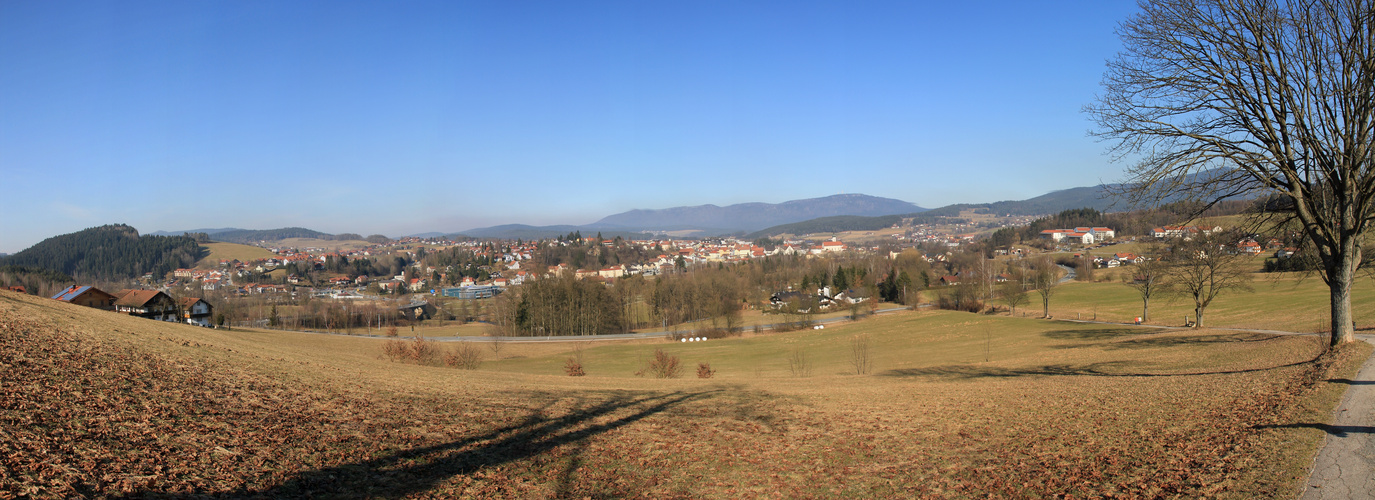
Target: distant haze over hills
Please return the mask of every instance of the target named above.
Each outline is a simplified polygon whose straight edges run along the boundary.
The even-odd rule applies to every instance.
[[[745,233],[773,226],[819,218],[845,215],[856,216],[878,216],[917,213],[926,209],[909,202],[860,194],[840,194],[826,197],[791,201],[775,204],[754,202],[726,206],[706,205],[660,209],[637,209],[609,216],[591,224],[584,225],[532,226],[514,224],[467,230],[461,234],[474,237],[517,238],[535,239],[567,234],[579,230],[585,237],[599,232],[608,239],[615,236],[636,237],[648,233],[671,233],[677,236],[695,237]]]
[[[819,198],[789,201],[777,204],[759,203],[745,203],[726,206],[706,205],[660,209],[639,209],[608,216],[590,225],[597,228],[622,228],[640,230],[673,230],[689,228],[717,230],[723,232],[752,231],[772,226],[824,217],[847,215],[864,216],[877,216],[916,213],[927,209],[905,201],[858,194],[843,194]]]
[[[651,209],[636,209],[608,216],[590,224],[538,226],[510,224],[470,229],[460,233],[428,232],[409,235],[421,237],[437,237],[443,235],[459,235],[479,238],[532,239],[549,238],[576,232],[589,236],[600,233],[607,238],[618,236],[632,238],[652,234],[670,233],[676,236],[691,237],[752,233],[780,226],[821,219],[826,227],[891,225],[890,216],[919,214],[934,216],[955,216],[965,209],[983,208],[999,214],[1026,215],[1050,214],[1069,209],[1089,207],[1102,211],[1128,208],[1107,195],[1109,185],[1099,185],[1060,190],[1025,200],[975,204],[958,204],[929,210],[907,201],[859,194],[845,194],[776,203],[743,203],[726,206],[706,205]],[[235,228],[158,231],[156,235],[180,235],[184,233],[208,233],[215,241],[248,242],[294,237],[331,239],[332,235],[301,228],[288,228],[269,230],[247,230]]]

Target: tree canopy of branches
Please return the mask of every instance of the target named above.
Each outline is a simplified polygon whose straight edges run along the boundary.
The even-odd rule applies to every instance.
[[[1151,298],[1170,292],[1171,288],[1169,278],[1169,263],[1153,256],[1151,259],[1132,265],[1130,273],[1123,275],[1124,283],[1134,289],[1142,299],[1143,307],[1141,319],[1144,323],[1150,321],[1149,310]],[[1162,252],[1157,248],[1153,248],[1149,251],[1149,255],[1158,256]]]
[[[1059,267],[1048,257],[1041,257],[1033,262],[1029,275],[1030,285],[1041,298],[1043,307],[1043,317],[1050,317],[1049,310],[1050,299],[1059,283]]]
[[[601,282],[590,280],[581,280],[566,274],[560,277],[533,281],[498,297],[498,313],[497,324],[506,330],[506,335],[587,335],[621,333],[625,332],[623,310],[610,289]]]
[[[1251,274],[1246,266],[1251,259],[1250,255],[1237,251],[1235,244],[1236,239],[1229,233],[1217,233],[1212,235],[1202,235],[1189,240],[1173,240],[1170,247],[1163,257],[1168,263],[1168,280],[1173,290],[1192,299],[1195,305],[1195,328],[1203,328],[1205,310],[1218,295],[1231,291],[1250,291]]]
[[[1362,0],[1142,0],[1141,12],[1124,22],[1118,30],[1125,50],[1108,64],[1100,97],[1085,109],[1099,124],[1098,136],[1113,143],[1113,152],[1119,159],[1140,158],[1128,171],[1127,193],[1133,202],[1149,204],[1173,196],[1215,200],[1238,194],[1276,194],[1288,201],[1286,209],[1317,249],[1322,278],[1329,288],[1333,345],[1355,340],[1349,289],[1362,259],[1362,240],[1375,214],[1375,167],[1372,163],[1375,138],[1375,3]]]

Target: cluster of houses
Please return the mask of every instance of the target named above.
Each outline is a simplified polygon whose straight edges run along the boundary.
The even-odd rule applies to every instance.
[[[1090,245],[1115,238],[1115,230],[1105,227],[1077,227],[1072,229],[1048,229],[1040,232],[1040,237],[1059,243],[1063,242]]]
[[[1115,268],[1124,265],[1138,264],[1144,262],[1146,258],[1137,254],[1126,252],[1128,253],[1115,253],[1112,257],[1108,258],[1097,256],[1093,259],[1095,266],[1107,268]]]
[[[860,303],[868,299],[867,297],[859,296],[855,290],[846,290],[833,293],[832,288],[828,286],[817,289],[815,294],[817,307],[821,311],[826,311],[835,306],[847,306]],[[796,291],[783,291],[772,294],[769,300],[769,306],[774,310],[782,310],[786,307],[795,307],[809,297],[806,293]],[[811,313],[810,308],[797,310],[804,314]]]
[[[175,299],[163,292],[155,290],[123,290],[115,294],[108,293],[91,286],[72,285],[50,298],[82,306],[166,322],[183,322],[194,325],[206,327],[212,327],[213,306],[200,298],[190,297]]]

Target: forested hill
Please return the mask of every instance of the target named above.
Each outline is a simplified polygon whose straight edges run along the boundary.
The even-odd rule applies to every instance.
[[[903,215],[890,215],[874,217],[852,216],[843,216],[825,217],[804,221],[770,227],[747,235],[745,239],[756,239],[762,237],[769,237],[784,234],[802,235],[820,233],[833,233],[849,231],[872,231],[902,223]]]
[[[234,243],[251,244],[261,241],[275,241],[292,238],[300,238],[330,240],[334,239],[334,235],[299,227],[284,228],[267,230],[252,230],[238,229],[220,232],[210,235],[210,240]]]
[[[159,277],[177,268],[192,267],[205,251],[193,238],[185,236],[140,236],[135,228],[121,224],[113,224],[49,238],[16,254],[0,259],[0,266],[15,266],[46,269],[68,275],[78,280],[113,280],[137,277],[150,272]]]

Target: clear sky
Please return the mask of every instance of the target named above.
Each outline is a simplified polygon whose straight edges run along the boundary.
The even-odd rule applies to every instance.
[[[927,207],[1034,197],[1049,191],[1121,179],[1122,164],[1111,164],[1081,108],[1097,94],[1105,62],[1121,47],[1112,29],[1137,9],[1129,0],[937,2],[564,1],[416,2],[265,1],[63,2],[0,0],[0,252],[14,253],[51,236],[118,221],[147,231],[226,227],[258,229],[298,226],[324,231],[398,236],[430,231],[449,232],[496,224],[585,224],[626,209],[793,200],[850,192],[901,199]]]

